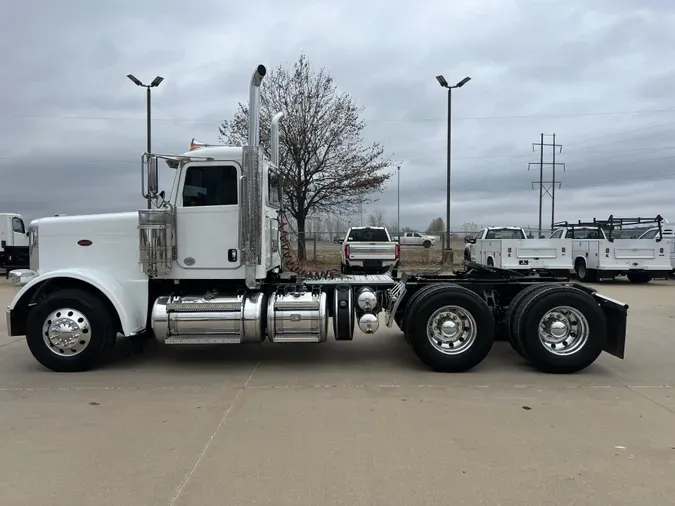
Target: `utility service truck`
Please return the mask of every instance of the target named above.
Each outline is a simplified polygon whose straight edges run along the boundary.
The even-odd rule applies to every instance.
[[[487,356],[498,332],[507,334],[516,351],[541,370],[562,373],[576,372],[592,364],[603,351],[623,359],[628,306],[586,287],[477,265],[453,275],[404,274],[343,275],[334,271],[318,273],[304,270],[293,253],[285,231],[282,182],[278,158],[280,111],[272,118],[270,160],[259,143],[260,86],[267,70],[261,65],[256,68],[250,81],[248,145],[242,147],[212,146],[193,143],[189,152],[179,155],[145,153],[140,160],[144,175],[141,189],[151,208],[125,213],[41,218],[30,223],[30,269],[11,272],[12,281],[21,287],[6,311],[9,336],[24,336],[31,353],[42,365],[55,371],[80,371],[96,367],[108,358],[119,334],[142,340],[146,335],[170,346],[223,343],[323,343],[331,332],[336,340],[353,340],[355,325],[367,336],[377,331],[381,320],[389,327],[395,322],[418,357],[433,370],[448,372],[468,371]],[[176,171],[170,194],[158,188],[158,164],[161,159]]]
[[[23,266],[28,252],[28,239],[23,218],[19,213],[0,213],[0,269],[11,268]]]
[[[626,275],[629,281],[636,283],[648,283],[651,279],[668,277],[672,271],[670,255],[670,240],[663,236],[662,217],[648,218],[616,218],[612,215],[606,220],[595,220],[588,222],[570,223],[566,221],[555,224],[550,239],[572,241],[572,251],[574,270],[581,281],[611,280],[620,275]],[[656,223],[656,232],[651,239],[632,239],[616,237],[618,231],[631,226],[645,224]]]
[[[517,271],[526,271],[540,273],[545,273],[556,278],[569,279],[572,268],[571,241],[562,242],[545,239],[529,239],[523,228],[510,226],[501,227],[497,226],[485,227],[473,236],[468,236],[464,239],[466,244],[464,254],[465,261],[474,262],[484,265]]]

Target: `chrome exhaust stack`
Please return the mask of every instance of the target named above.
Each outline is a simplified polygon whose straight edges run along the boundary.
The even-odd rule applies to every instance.
[[[251,78],[249,94],[249,120],[248,143],[249,146],[258,146],[259,142],[260,124],[260,87],[263,79],[266,74],[266,67],[261,64],[256,69]]]
[[[249,92],[249,112],[248,145],[243,147],[243,155],[242,174],[240,182],[240,243],[241,259],[245,272],[245,283],[248,289],[256,289],[260,286],[256,276],[257,267],[262,264],[262,201],[263,179],[262,170],[264,165],[263,152],[259,144],[260,132],[260,87],[266,72],[265,65],[258,65],[251,78]]]

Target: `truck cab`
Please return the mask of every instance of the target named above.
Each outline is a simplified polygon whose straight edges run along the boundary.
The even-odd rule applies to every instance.
[[[615,218],[611,215],[608,220],[596,220],[576,223],[562,222],[558,223],[550,239],[571,239],[574,270],[581,281],[611,280],[620,275],[626,275],[629,281],[636,283],[646,283],[655,278],[666,278],[672,270],[670,255],[670,240],[662,236],[661,217],[651,218]],[[619,231],[627,227],[652,222],[657,224],[657,231],[651,239],[638,239],[618,238]]]

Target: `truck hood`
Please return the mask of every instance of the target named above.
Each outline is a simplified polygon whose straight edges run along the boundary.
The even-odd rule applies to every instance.
[[[127,275],[139,273],[139,248],[138,211],[131,212],[42,218],[33,222],[38,225],[39,263],[39,272],[43,272],[62,269],[93,267],[100,268],[105,265],[110,270],[121,270],[120,274]]]

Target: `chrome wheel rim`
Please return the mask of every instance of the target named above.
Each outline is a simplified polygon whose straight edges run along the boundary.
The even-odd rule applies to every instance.
[[[87,318],[79,311],[71,308],[62,308],[52,312],[46,319],[43,325],[42,330],[44,342],[51,351],[57,355],[64,357],[71,357],[79,354],[86,349],[90,342],[91,336],[90,324]]]
[[[567,306],[560,306],[552,309],[545,314],[541,319],[539,323],[538,332],[539,339],[542,345],[550,352],[559,356],[567,356],[576,353],[585,345],[589,338],[590,334],[590,328],[587,320],[583,314],[577,309]]]
[[[449,355],[457,355],[462,353],[472,346],[476,339],[477,333],[477,324],[470,312],[458,306],[445,306],[434,312],[428,321],[427,330],[427,336],[429,341],[435,349],[444,354]]]

